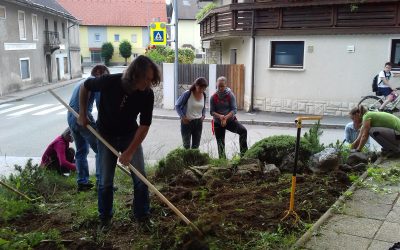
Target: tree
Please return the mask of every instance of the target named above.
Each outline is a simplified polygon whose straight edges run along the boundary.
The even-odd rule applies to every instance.
[[[125,58],[125,67],[127,64],[127,58],[129,58],[131,56],[132,52],[132,47],[129,41],[125,40],[121,42],[119,46],[119,52],[122,57]]]
[[[108,67],[111,58],[112,58],[114,52],[114,48],[111,42],[107,42],[103,44],[101,50],[101,55],[104,59],[105,61],[105,63]]]

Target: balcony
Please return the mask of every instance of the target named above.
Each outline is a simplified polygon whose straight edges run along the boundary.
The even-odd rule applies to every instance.
[[[216,8],[209,12],[204,18],[199,21],[200,25],[200,33],[202,40],[208,40],[212,39],[221,40],[225,38],[234,37],[251,36],[252,34],[256,36],[293,35],[313,35],[336,34],[372,34],[387,33],[398,34],[400,31],[400,4],[398,1],[386,0],[366,0],[354,5],[351,5],[342,0],[330,1],[316,0],[318,1],[298,0],[273,1],[257,0],[252,3],[246,3],[246,1],[241,1]]]
[[[46,52],[48,52],[53,53],[55,50],[60,49],[60,45],[61,43],[59,39],[59,32],[49,31],[44,31],[45,40],[44,47]]]

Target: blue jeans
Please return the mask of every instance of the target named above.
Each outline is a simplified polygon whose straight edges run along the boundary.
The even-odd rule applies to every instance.
[[[181,133],[183,142],[183,146],[186,150],[190,148],[190,142],[192,139],[192,144],[191,149],[195,149],[199,148],[202,132],[202,126],[203,122],[202,119],[194,119],[189,122],[189,124],[185,124],[181,122]]]
[[[117,160],[117,157],[102,143],[98,140],[98,146],[100,162],[100,178],[98,194],[98,210],[100,219],[104,220],[113,216],[113,202],[114,186],[113,182]],[[135,175],[131,172],[134,190],[133,209],[133,214],[137,219],[148,215],[150,206],[148,187]],[[133,135],[120,137],[112,136],[104,136],[105,140],[114,147],[117,151],[122,152],[127,148],[133,139],[134,133]],[[141,146],[139,146],[132,158],[131,163],[143,176],[145,176],[143,151]]]
[[[75,156],[77,171],[77,183],[80,184],[89,183],[89,169],[88,165],[87,156],[89,152],[89,146],[96,154],[95,158],[96,176],[97,183],[99,179],[99,160],[97,146],[97,138],[87,129],[83,127],[76,123],[76,119],[74,119],[69,116],[68,119],[68,123],[72,133],[74,140],[76,148],[76,152]],[[95,123],[89,124],[94,128],[96,128]]]

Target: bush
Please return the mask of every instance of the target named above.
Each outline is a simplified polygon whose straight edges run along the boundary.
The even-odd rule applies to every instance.
[[[195,15],[197,21],[201,20],[204,17],[213,9],[217,7],[218,6],[214,3],[210,3],[208,4],[196,14],[196,17]]]
[[[207,153],[202,153],[197,149],[186,149],[178,148],[168,153],[166,157],[160,160],[156,166],[156,170],[155,175],[157,178],[170,177],[177,175],[183,172],[188,166],[203,165],[207,164],[211,161]]]
[[[270,163],[274,164],[278,166],[280,165],[284,157],[295,151],[296,137],[287,135],[280,135],[276,136],[271,136],[259,141],[252,146],[246,153],[244,157],[247,158],[253,158],[258,159],[263,162]],[[299,160],[304,160],[308,159],[311,155],[311,146],[309,142],[302,137],[300,141],[299,156]]]
[[[108,67],[111,58],[112,58],[114,52],[114,48],[111,42],[107,42],[103,44],[101,50],[101,55],[103,59],[104,57],[105,63]]]

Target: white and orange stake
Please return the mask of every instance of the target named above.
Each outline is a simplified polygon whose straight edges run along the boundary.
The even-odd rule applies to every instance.
[[[285,215],[284,216],[281,220],[282,221],[288,217],[289,216],[293,216],[294,218],[294,223],[297,223],[300,219],[294,209],[295,198],[296,182],[297,164],[300,145],[301,132],[302,122],[304,120],[318,120],[318,121],[322,119],[322,116],[301,116],[296,118],[295,122],[297,127],[297,134],[295,148],[295,159],[292,178],[291,189],[290,201],[289,210],[285,211]]]

